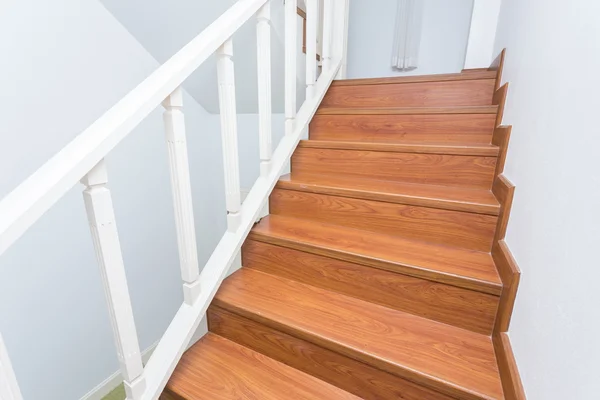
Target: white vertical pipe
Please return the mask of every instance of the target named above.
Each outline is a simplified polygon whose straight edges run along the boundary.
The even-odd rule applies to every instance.
[[[296,59],[298,50],[297,47],[297,0],[286,0],[285,3],[285,131],[287,135],[292,134],[296,115],[296,98],[297,68]]]
[[[322,55],[321,53],[322,59],[323,71],[328,71],[331,66],[332,58],[332,38],[334,27],[334,0],[324,0],[323,23]]]
[[[19,388],[17,380],[5,345],[1,333],[0,335],[0,400],[22,400],[23,398]]]
[[[266,2],[260,9],[257,14],[257,60],[258,82],[258,96],[259,130],[260,172],[262,177],[267,177],[270,171],[272,151],[272,134],[271,130],[272,124],[271,74],[270,25],[270,2]]]
[[[236,231],[239,226],[241,217],[240,212],[241,205],[240,184],[238,151],[237,128],[237,118],[234,77],[233,50],[232,39],[228,38],[224,43],[217,51],[217,65],[218,85],[222,144],[225,180],[226,201],[228,228],[230,232]]]
[[[143,366],[131,304],[118,234],[110,191],[106,186],[108,181],[105,163],[103,159],[80,181],[86,186],[83,195],[97,260],[99,265],[113,331],[117,353],[128,399],[137,400],[141,398],[146,386],[143,374]]]
[[[306,100],[311,99],[314,95],[314,86],[316,81],[317,63],[316,59],[317,37],[318,9],[318,4],[317,0],[306,0],[306,13],[307,17],[306,22]]]
[[[193,209],[192,197],[184,117],[183,110],[183,91],[179,86],[173,93],[164,100],[162,104],[165,109],[163,116],[165,129],[169,161],[171,184],[177,234],[177,239],[180,265],[183,284],[184,300],[186,304],[192,305],[200,293],[199,269]]]

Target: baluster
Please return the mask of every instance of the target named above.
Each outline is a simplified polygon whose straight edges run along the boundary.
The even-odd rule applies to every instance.
[[[23,398],[21,394],[13,368],[1,334],[0,335],[0,400],[22,400]]]
[[[257,14],[257,49],[258,93],[259,129],[260,167],[261,176],[266,178],[270,172],[272,151],[272,134],[271,129],[272,125],[271,82],[271,71],[270,32],[271,28],[270,23],[270,3],[266,2],[260,9]]]
[[[297,0],[286,0],[284,5],[285,9],[285,96],[285,133],[289,135],[293,132],[296,113],[296,101],[297,59]]]
[[[169,159],[170,175],[176,226],[179,257],[185,303],[192,305],[200,293],[199,269],[193,209],[186,137],[184,115],[182,110],[183,106],[183,92],[180,86],[162,102],[165,111],[163,115]]]
[[[83,195],[97,260],[99,265],[105,294],[107,302],[120,366],[128,399],[135,400],[140,399],[146,387],[141,356],[128,288],[110,192],[106,185],[108,181],[105,163],[103,159],[80,181],[86,186]]]
[[[238,151],[237,130],[237,119],[234,77],[233,50],[232,39],[228,38],[224,43],[217,51],[217,67],[219,100],[224,168],[228,229],[231,232],[236,231],[240,223],[240,185]]]
[[[316,62],[317,32],[318,14],[318,4],[317,0],[306,0],[306,13],[307,17],[306,22],[306,100],[311,99],[314,95],[314,87],[316,80],[317,65]]]
[[[335,44],[334,53],[336,62],[341,62],[341,65],[336,75],[335,79],[346,79],[347,71],[347,55],[348,33],[349,4],[348,0],[336,0],[335,25],[335,31],[333,40]]]
[[[334,26],[334,0],[324,0],[323,30],[322,57],[322,61],[323,71],[327,71],[331,68],[332,52],[332,38]]]

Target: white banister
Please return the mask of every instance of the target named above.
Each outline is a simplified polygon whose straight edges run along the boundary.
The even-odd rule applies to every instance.
[[[1,334],[0,335],[0,400],[23,400],[17,381],[8,353]]]
[[[241,216],[240,215],[241,198],[240,189],[239,162],[238,154],[237,121],[236,103],[234,77],[233,50],[232,38],[229,38],[217,51],[217,65],[218,87],[222,144],[225,182],[227,216],[228,230],[232,232],[236,231],[239,226]]]
[[[272,115],[271,82],[271,53],[270,48],[271,44],[270,35],[270,3],[268,2],[257,12],[257,60],[258,82],[258,96],[259,130],[260,170],[261,177],[268,176],[271,164],[272,150]]]
[[[296,60],[298,48],[297,47],[297,0],[286,0],[284,13],[285,15],[285,102],[285,132],[287,136],[293,133],[294,126],[294,122],[296,115],[296,98],[297,60]]]
[[[325,0],[323,7],[323,22],[322,55],[321,53],[322,61],[322,65],[324,70],[328,70],[331,66],[332,58],[332,45],[333,47],[332,39],[334,32],[334,4],[335,0]]]
[[[128,400],[136,400],[141,398],[145,389],[145,384],[142,361],[125,272],[110,192],[106,185],[108,181],[105,162],[102,160],[80,180],[86,186],[83,195],[97,260],[99,265],[110,316],[116,348]]]
[[[200,292],[199,269],[192,198],[184,115],[182,110],[183,106],[183,90],[179,87],[162,102],[165,111],[163,115],[168,152],[170,175],[176,226],[178,249],[185,303],[191,305],[196,299]]]
[[[317,63],[316,59],[317,55],[317,26],[319,18],[318,15],[318,0],[306,0],[306,16],[307,14],[306,23],[306,100],[311,99],[314,95],[314,87],[317,76]]]

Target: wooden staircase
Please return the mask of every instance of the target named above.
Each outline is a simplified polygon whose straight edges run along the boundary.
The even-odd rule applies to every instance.
[[[506,332],[520,274],[503,240],[514,188],[501,174],[511,128],[499,126],[507,87],[499,87],[504,51],[489,69],[447,75],[334,81],[310,125],[310,140],[301,142],[292,158],[292,174],[282,177],[270,196],[270,214],[255,225],[243,247],[243,268],[225,280],[208,311],[209,333],[184,355],[162,395],[168,399],[523,399]]]

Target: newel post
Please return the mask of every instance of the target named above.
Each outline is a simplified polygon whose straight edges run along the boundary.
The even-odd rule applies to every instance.
[[[199,269],[191,187],[186,136],[184,115],[182,110],[183,106],[183,92],[180,86],[162,102],[165,111],[163,115],[168,152],[171,186],[172,190],[180,265],[183,284],[184,300],[186,304],[192,305],[200,293]]]
[[[267,177],[270,171],[271,166],[272,146],[272,109],[271,86],[271,53],[270,48],[271,44],[270,35],[270,2],[266,2],[260,9],[257,14],[257,50],[258,92],[259,131],[260,167],[260,171],[261,177]]]
[[[306,70],[306,101],[314,97],[314,86],[316,82],[317,68],[317,30],[319,10],[317,0],[306,0]]]
[[[83,195],[97,260],[99,266],[113,331],[115,344],[128,400],[136,400],[140,399],[146,387],[141,356],[128,288],[127,282],[110,191],[106,186],[108,180],[105,162],[102,160],[80,181],[86,186]]]
[[[296,114],[297,66],[297,4],[297,0],[285,0],[285,15],[285,131],[286,135],[290,135],[293,131]]]

